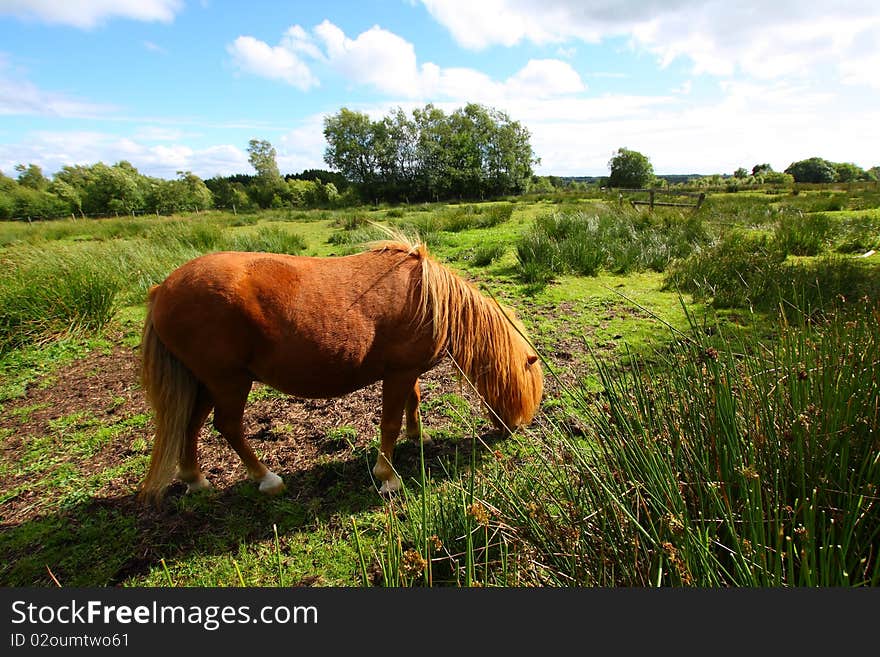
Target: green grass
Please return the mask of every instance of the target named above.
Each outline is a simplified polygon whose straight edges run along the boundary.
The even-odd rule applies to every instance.
[[[369,476],[377,444],[344,424],[319,437],[319,456],[304,470],[284,474],[291,489],[280,498],[264,498],[249,481],[206,495],[173,497],[161,514],[143,514],[133,504],[130,488],[112,482],[140,480],[148,464],[150,416],[111,398],[112,413],[87,405],[58,419],[0,463],[3,508],[31,509],[27,520],[7,524],[0,535],[0,584],[51,585],[47,566],[64,586],[216,586],[365,585],[464,586],[598,585],[793,586],[878,584],[877,430],[878,257],[850,258],[877,246],[877,195],[816,189],[790,193],[711,194],[697,213],[631,211],[608,199],[564,197],[501,203],[229,214],[0,225],[0,321],[6,322],[0,343],[0,445],[17,444],[19,427],[46,409],[25,398],[29,390],[56,386],[55,371],[77,358],[116,345],[137,348],[147,288],[199,253],[229,248],[324,255],[354,252],[365,242],[386,236],[368,222],[423,232],[435,256],[517,311],[545,362],[547,395],[534,425],[507,440],[492,439],[488,424],[460,393],[425,388],[422,408],[441,425],[424,427],[436,444],[421,460],[412,442],[397,447],[405,491],[389,501],[377,496]],[[97,470],[83,467],[122,441],[132,441]],[[254,386],[251,402],[284,398],[267,387]]]
[[[525,283],[540,286],[545,284],[561,273],[592,276],[603,270],[619,274],[645,270],[664,271],[674,260],[686,257],[708,239],[701,217],[697,214],[683,215],[669,214],[655,216],[622,207],[600,206],[590,212],[554,213],[536,218],[534,229],[521,237],[516,244],[518,265],[521,279]]]

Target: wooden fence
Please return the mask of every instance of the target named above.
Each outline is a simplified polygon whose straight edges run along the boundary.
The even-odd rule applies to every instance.
[[[619,202],[623,202],[624,198],[624,193],[648,193],[648,199],[629,199],[630,203],[635,207],[641,205],[647,205],[652,211],[655,206],[691,208],[696,211],[700,208],[706,197],[706,192],[684,192],[672,190],[652,189],[617,189]],[[696,198],[696,202],[690,203],[657,200],[657,196],[685,197]]]

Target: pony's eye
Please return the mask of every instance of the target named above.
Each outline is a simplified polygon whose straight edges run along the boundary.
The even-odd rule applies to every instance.
[[[534,364],[538,360],[538,356],[536,355],[529,355],[527,358],[527,366],[530,366]]]

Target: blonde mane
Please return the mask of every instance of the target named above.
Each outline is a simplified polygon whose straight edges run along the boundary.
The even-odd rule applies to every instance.
[[[424,244],[396,233],[395,239],[372,243],[373,251],[397,251],[419,259],[421,266],[421,289],[416,317],[419,323],[431,323],[435,346],[434,358],[438,359],[446,352],[474,385],[495,416],[492,420],[502,428],[511,429],[530,422],[540,401],[543,390],[543,377],[536,354],[526,339],[524,328],[510,310],[502,308],[496,301],[483,295],[470,283],[461,278],[430,256]]]

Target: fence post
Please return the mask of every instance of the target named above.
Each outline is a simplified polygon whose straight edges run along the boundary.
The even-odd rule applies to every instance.
[[[653,212],[655,200],[655,190],[651,189],[649,192],[650,208]]]
[[[237,213],[235,204],[233,203],[232,205],[233,213],[236,217],[237,215]]]

